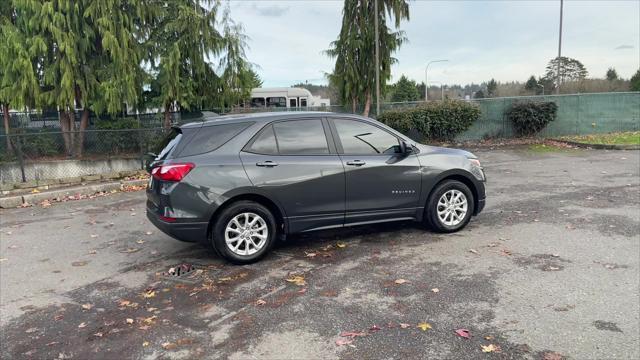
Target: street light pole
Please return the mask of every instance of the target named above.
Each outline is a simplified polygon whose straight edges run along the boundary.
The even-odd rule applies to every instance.
[[[376,91],[376,117],[380,116],[380,76],[379,43],[379,31],[378,8],[378,0],[375,0],[374,5],[374,17],[375,39],[375,63],[376,69],[375,73]]]
[[[425,69],[425,102],[429,101],[428,100],[428,69],[430,65],[430,64],[440,62],[447,62],[450,60],[446,59],[442,59],[440,60],[436,60],[428,62]]]
[[[563,0],[560,0],[560,12],[559,33],[558,58],[557,59],[557,75],[556,84],[557,82],[556,90],[556,94],[560,94],[560,81],[561,77],[560,73],[561,63],[561,54],[562,34],[563,12]]]

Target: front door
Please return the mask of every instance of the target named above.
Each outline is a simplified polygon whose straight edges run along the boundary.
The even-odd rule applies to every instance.
[[[399,143],[400,139],[383,128],[367,122],[351,119],[342,119],[336,118],[331,120],[336,134],[336,145],[342,159],[345,170],[346,192],[346,209],[345,224],[355,224],[376,221],[407,219],[414,218],[421,208],[418,203],[420,193],[421,181],[420,164],[415,154],[401,154]]]
[[[343,225],[345,206],[345,181],[343,164],[336,152],[332,139],[328,138],[329,131],[327,123],[320,119],[302,119],[275,122],[265,127],[247,146],[241,153],[241,159],[250,181],[279,203],[285,210],[290,233],[323,228],[338,227]]]

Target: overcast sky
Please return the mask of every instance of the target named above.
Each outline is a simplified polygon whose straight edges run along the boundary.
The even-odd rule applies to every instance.
[[[448,59],[446,63],[432,64],[429,70],[429,81],[453,84],[479,83],[494,78],[499,81],[524,81],[531,75],[542,75],[549,60],[557,56],[558,38],[559,0],[517,1],[423,1],[410,1],[410,21],[405,21],[401,26],[409,40],[395,55],[399,63],[392,68],[393,82],[402,74],[419,82],[424,80],[424,67],[429,60]],[[297,82],[327,83],[323,74],[332,70],[334,62],[322,53],[336,37],[340,29],[343,1],[321,0],[258,1],[234,0],[231,4],[231,14],[234,20],[242,23],[250,40],[247,54],[250,60],[260,66],[258,70],[266,86],[289,86]],[[629,78],[640,66],[640,0],[622,1],[565,1],[564,12],[562,55],[578,59],[584,63],[591,77],[603,78],[608,67],[614,67],[622,78]]]

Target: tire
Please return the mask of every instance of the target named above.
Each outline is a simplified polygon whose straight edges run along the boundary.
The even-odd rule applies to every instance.
[[[465,227],[469,222],[474,211],[474,199],[473,194],[467,185],[459,181],[453,180],[445,180],[439,183],[429,196],[425,210],[425,222],[433,231],[444,233],[449,233],[458,231]],[[455,201],[451,201],[450,195],[457,196],[462,193],[466,201],[466,210],[462,216],[462,197],[457,197]],[[443,211],[444,220],[438,213],[439,210]],[[446,204],[455,204],[450,207]]]
[[[265,207],[258,203],[250,201],[238,201],[223,209],[219,215],[212,230],[212,244],[215,251],[225,259],[235,264],[247,264],[256,262],[267,254],[275,242],[277,229],[274,215]],[[255,224],[250,222],[255,219]],[[266,230],[260,230],[263,226]]]

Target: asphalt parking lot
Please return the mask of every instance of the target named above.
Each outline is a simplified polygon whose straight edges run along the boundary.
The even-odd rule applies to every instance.
[[[489,178],[487,208],[463,232],[440,236],[409,222],[310,234],[291,238],[260,263],[247,266],[231,266],[199,246],[175,241],[156,230],[144,217],[144,192],[119,193],[104,197],[16,209],[0,210],[0,342],[2,358],[122,358],[161,359],[224,358],[236,359],[367,358],[433,358],[634,359],[640,357],[640,151],[567,150],[538,152],[525,148],[477,150]],[[193,271],[178,277],[167,273],[181,263],[195,266]],[[454,331],[468,329],[471,338],[463,338]]]

